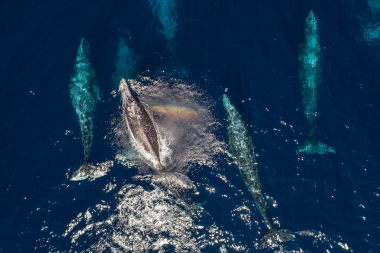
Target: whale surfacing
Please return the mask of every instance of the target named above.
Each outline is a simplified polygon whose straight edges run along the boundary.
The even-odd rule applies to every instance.
[[[156,127],[148,112],[146,110],[143,105],[139,100],[137,96],[130,87],[126,79],[122,76],[119,87],[119,91],[122,95],[122,99],[123,117],[130,135],[133,140],[137,150],[144,158],[147,162],[152,164],[154,169],[161,172],[165,171],[165,169],[161,163],[160,158],[160,148],[159,139]]]

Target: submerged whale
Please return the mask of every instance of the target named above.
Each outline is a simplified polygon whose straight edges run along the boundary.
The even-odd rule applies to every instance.
[[[249,191],[253,197],[257,207],[263,218],[265,224],[269,230],[261,240],[259,246],[261,248],[271,247],[276,242],[283,242],[291,240],[295,237],[288,229],[275,229],[271,223],[267,213],[264,199],[261,191],[261,187],[256,160],[255,161],[254,145],[247,129],[240,115],[236,109],[231,103],[226,94],[223,94],[223,104],[227,114],[227,126],[229,145],[235,162],[239,169],[243,179]]]
[[[89,163],[93,139],[93,121],[96,101],[100,100],[99,90],[96,84],[95,73],[91,65],[89,58],[89,44],[83,39],[82,39],[79,46],[74,69],[70,84],[70,96],[72,100],[72,104],[78,117],[80,127],[82,136],[82,141],[84,149],[84,164],[75,172],[71,178],[74,181],[89,178],[93,179],[102,176],[107,172],[109,167],[114,163],[110,162],[107,162],[94,166]]]
[[[132,43],[123,37],[119,37],[118,48],[117,55],[115,63],[115,70],[113,76],[112,76],[114,80],[116,85],[118,86],[121,79],[123,77],[128,78],[126,79],[133,78],[136,74],[137,70],[136,66],[139,58],[135,53],[133,49],[128,45]]]
[[[165,38],[168,44],[169,51],[173,52],[175,48],[174,39],[175,34],[177,29],[177,19],[176,4],[177,6],[176,0],[149,0],[150,5],[154,16],[158,17],[160,24],[161,22],[162,27],[159,31]]]
[[[148,163],[152,164],[154,169],[159,172],[164,172],[166,168],[161,164],[160,155],[160,143],[157,129],[154,122],[142,103],[139,100],[137,96],[130,87],[126,79],[122,76],[119,87],[119,91],[122,96],[123,117],[127,127],[127,131],[129,131],[129,135],[133,140],[136,149],[144,158]]]
[[[321,80],[322,65],[321,62],[321,48],[319,42],[319,37],[317,31],[317,21],[314,15],[313,11],[311,11],[306,20],[305,35],[305,41],[299,45],[300,53],[299,58],[300,64],[299,77],[301,86],[302,100],[304,108],[304,113],[308,121],[310,129],[309,134],[309,139],[297,150],[300,152],[321,154],[330,153],[335,153],[335,149],[327,144],[321,142],[315,135],[315,115],[317,106],[318,92],[318,86]]]

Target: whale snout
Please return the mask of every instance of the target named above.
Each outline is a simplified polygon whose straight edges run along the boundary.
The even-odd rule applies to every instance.
[[[126,98],[131,97],[132,97],[132,95],[128,84],[126,79],[123,76],[120,81],[119,88],[119,92],[121,92],[122,96]]]
[[[122,77],[119,84],[119,91],[121,91],[125,89],[129,89],[128,88],[127,80],[123,77]]]

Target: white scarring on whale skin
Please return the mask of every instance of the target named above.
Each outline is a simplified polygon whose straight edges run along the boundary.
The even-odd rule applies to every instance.
[[[127,80],[123,77],[120,82],[119,91],[121,93],[123,102],[123,116],[126,126],[128,134],[132,141],[133,148],[157,171],[164,171],[165,169],[160,160],[160,140],[157,128],[151,117],[142,104],[132,92],[128,85]]]

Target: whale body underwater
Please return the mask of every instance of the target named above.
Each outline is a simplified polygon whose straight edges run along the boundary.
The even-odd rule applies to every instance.
[[[234,106],[231,103],[226,94],[223,94],[223,103],[227,116],[227,129],[229,144],[233,157],[234,162],[237,166],[244,181],[256,204],[256,206],[263,218],[264,222],[268,229],[268,231],[260,241],[259,248],[264,248],[273,247],[278,242],[284,242],[293,240],[295,237],[292,232],[286,229],[278,229],[274,228],[268,216],[264,199],[261,188],[261,184],[258,173],[257,163],[255,158],[254,145],[249,133],[241,116]]]
[[[100,100],[100,96],[99,89],[96,84],[95,73],[91,65],[89,54],[89,43],[82,37],[78,50],[77,56],[75,62],[74,72],[71,79],[70,86],[70,93],[71,101],[77,115],[82,137],[82,141],[84,149],[84,161],[82,166],[78,170],[74,172],[70,180],[75,181],[87,179],[94,180],[94,179],[105,175],[113,165],[113,161],[108,161],[94,165],[90,163],[90,158],[93,141],[93,125],[96,102]]]
[[[160,156],[160,146],[158,132],[154,122],[142,103],[139,100],[137,96],[130,87],[126,79],[122,76],[119,87],[122,98],[123,118],[127,127],[129,135],[136,146],[136,150],[142,155],[147,162],[151,164],[156,171],[163,172],[166,170],[161,163]]]
[[[305,33],[305,41],[300,44],[299,49],[300,53],[299,57],[300,67],[299,75],[302,98],[302,102],[304,107],[304,115],[306,116],[309,126],[309,139],[305,141],[305,143],[299,147],[297,152],[303,152],[309,154],[319,154],[336,153],[335,149],[327,144],[319,140],[316,136],[316,128],[315,124],[316,118],[317,102],[319,94],[318,87],[321,81],[322,66],[321,53],[321,47],[319,42],[319,38],[317,26],[317,20],[314,14],[311,10],[306,20]]]

